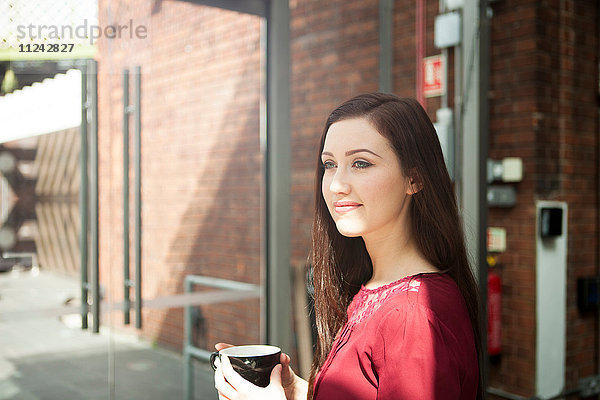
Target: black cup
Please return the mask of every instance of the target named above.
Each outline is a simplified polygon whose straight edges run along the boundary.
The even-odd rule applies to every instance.
[[[247,380],[260,387],[265,387],[269,385],[270,381],[270,375],[274,367],[280,363],[280,359],[281,349],[275,346],[265,345],[245,345],[241,346],[236,346],[220,350],[219,352],[213,352],[210,357],[210,363],[213,369],[217,369],[214,363],[216,358],[224,354],[227,355],[234,370]]]

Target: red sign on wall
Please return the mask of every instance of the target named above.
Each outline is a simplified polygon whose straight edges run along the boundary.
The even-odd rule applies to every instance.
[[[444,73],[445,60],[440,54],[435,56],[427,57],[423,59],[423,92],[425,97],[430,97],[439,96],[445,93],[446,89],[446,85]]]

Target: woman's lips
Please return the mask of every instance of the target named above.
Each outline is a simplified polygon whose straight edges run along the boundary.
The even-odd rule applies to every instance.
[[[362,206],[360,203],[353,202],[347,201],[341,201],[337,202],[333,203],[336,213],[345,213],[351,211],[352,211]]]

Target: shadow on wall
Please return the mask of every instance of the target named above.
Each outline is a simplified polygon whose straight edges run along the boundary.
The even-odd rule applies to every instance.
[[[231,98],[225,109],[219,129],[201,134],[219,136],[212,148],[202,148],[199,161],[206,168],[197,170],[184,170],[183,174],[193,174],[197,176],[197,183],[168,250],[167,263],[171,269],[170,277],[176,286],[168,290],[173,293],[182,293],[184,277],[189,274],[200,275],[260,284],[261,220],[261,162],[259,128],[260,106],[260,72],[258,62],[245,64],[234,85]],[[196,307],[193,336],[196,346],[212,351],[214,343],[221,341],[236,343],[254,343],[260,340],[260,306],[258,298]],[[157,338],[158,342],[172,348],[180,348],[183,341],[183,309],[167,309],[164,315]],[[198,108],[198,115],[202,115],[203,110]],[[200,286],[194,290],[204,290]],[[186,255],[182,260],[181,253]]]

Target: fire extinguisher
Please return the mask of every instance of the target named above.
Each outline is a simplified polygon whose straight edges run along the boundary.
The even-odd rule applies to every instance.
[[[490,363],[495,364],[499,364],[501,357],[501,281],[500,277],[495,270],[497,266],[496,258],[492,255],[488,255],[488,267],[487,290],[488,288],[487,305],[488,322],[487,329],[487,346]]]

